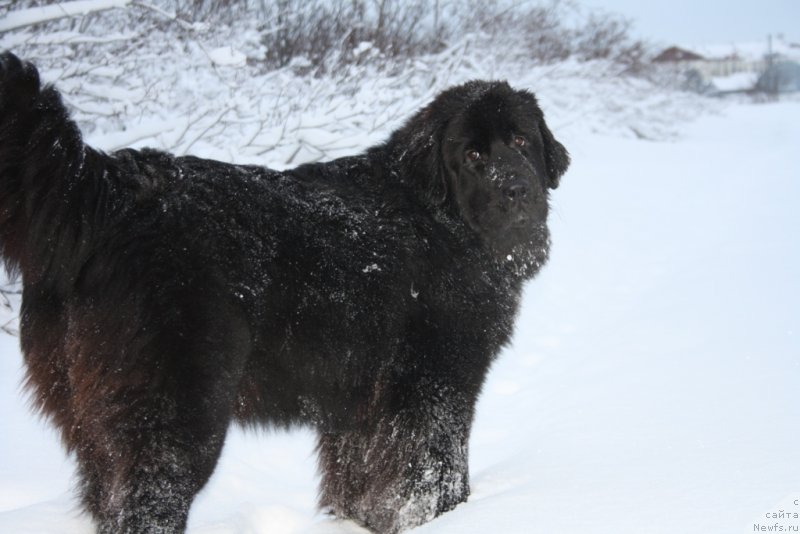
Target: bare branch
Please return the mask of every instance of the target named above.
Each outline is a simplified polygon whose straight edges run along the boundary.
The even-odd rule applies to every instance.
[[[61,2],[48,6],[33,7],[9,12],[7,16],[0,21],[0,32],[3,32],[71,16],[83,15],[94,12],[126,7],[132,0],[75,0],[67,2]]]

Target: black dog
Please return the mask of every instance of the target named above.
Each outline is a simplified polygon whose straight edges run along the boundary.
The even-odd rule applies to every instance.
[[[146,150],[123,150],[107,155],[86,146],[53,87],[41,88],[35,67],[7,54],[0,56],[0,250],[8,268],[22,275],[21,343],[28,371],[28,386],[38,407],[57,427],[80,465],[82,502],[105,534],[183,532],[191,502],[213,471],[231,421],[247,425],[313,425],[318,431],[322,506],[384,534],[422,524],[466,500],[468,493],[467,447],[475,402],[490,364],[510,338],[522,286],[547,261],[548,188],[555,188],[570,159],[565,148],[553,138],[532,93],[513,90],[505,83],[474,81],[445,91],[382,144],[360,155],[280,172]]]

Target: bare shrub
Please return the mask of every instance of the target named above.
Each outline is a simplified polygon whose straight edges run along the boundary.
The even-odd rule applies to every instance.
[[[572,45],[569,31],[560,20],[560,6],[557,2],[546,6],[535,6],[529,9],[519,20],[520,29],[525,37],[526,46],[534,59],[547,63],[563,60],[570,56],[572,52]]]
[[[585,23],[575,30],[574,43],[575,47],[574,52],[578,59],[585,61],[600,59],[611,60],[624,66],[631,72],[638,72],[643,68],[648,51],[647,46],[643,41],[632,39],[631,34],[632,23],[628,20],[617,15],[602,13],[590,13]]]
[[[322,1],[280,0],[264,8],[265,18],[268,22],[262,26],[262,43],[266,48],[265,60],[270,67],[281,67],[300,57],[318,69],[327,70],[343,63],[362,63],[365,58],[363,52],[371,48],[384,59],[410,58],[435,51],[443,45],[434,35],[430,4],[423,0],[358,0],[331,2]]]
[[[562,21],[563,7],[568,4],[557,0],[549,2],[521,2],[501,3],[471,0],[467,3],[468,9],[461,13],[459,24],[459,33],[473,33],[481,37],[482,43],[486,46],[495,46],[510,56],[521,57],[537,63],[551,63],[569,57],[571,51],[570,32]]]
[[[216,35],[252,30],[258,34],[257,45],[247,52],[249,62],[270,71],[291,65],[303,72],[320,74],[340,70],[343,66],[369,63],[392,70],[401,67],[404,61],[445,50],[469,35],[486,50],[531,61],[537,64],[547,64],[573,57],[583,61],[601,59],[619,63],[625,72],[639,72],[647,52],[646,44],[631,38],[631,23],[620,16],[594,12],[584,17],[574,0],[327,0],[133,0],[125,11],[129,23],[134,19],[184,40],[201,23]],[[61,24],[73,31],[83,31],[99,17],[125,19],[112,11],[70,18]],[[47,4],[39,0],[18,0],[10,7],[0,4],[0,12]],[[172,33],[172,25],[180,31]]]

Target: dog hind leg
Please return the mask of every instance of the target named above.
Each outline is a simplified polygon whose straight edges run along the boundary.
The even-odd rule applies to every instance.
[[[100,534],[178,534],[184,532],[191,502],[210,478],[218,460],[232,415],[236,393],[250,348],[248,328],[240,316],[220,305],[211,313],[169,311],[180,319],[169,322],[139,350],[122,359],[111,356],[95,358],[100,362],[115,361],[94,376],[85,366],[73,369],[76,423],[72,438],[81,477],[81,495],[84,506],[95,519]]]

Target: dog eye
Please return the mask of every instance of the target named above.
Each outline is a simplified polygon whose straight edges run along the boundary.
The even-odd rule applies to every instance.
[[[476,150],[472,149],[473,150],[468,150],[466,153],[466,157],[471,161],[477,161],[481,158],[481,154]]]
[[[515,145],[519,147],[525,146],[527,140],[523,137],[518,135],[516,137],[515,135],[513,140]]]

